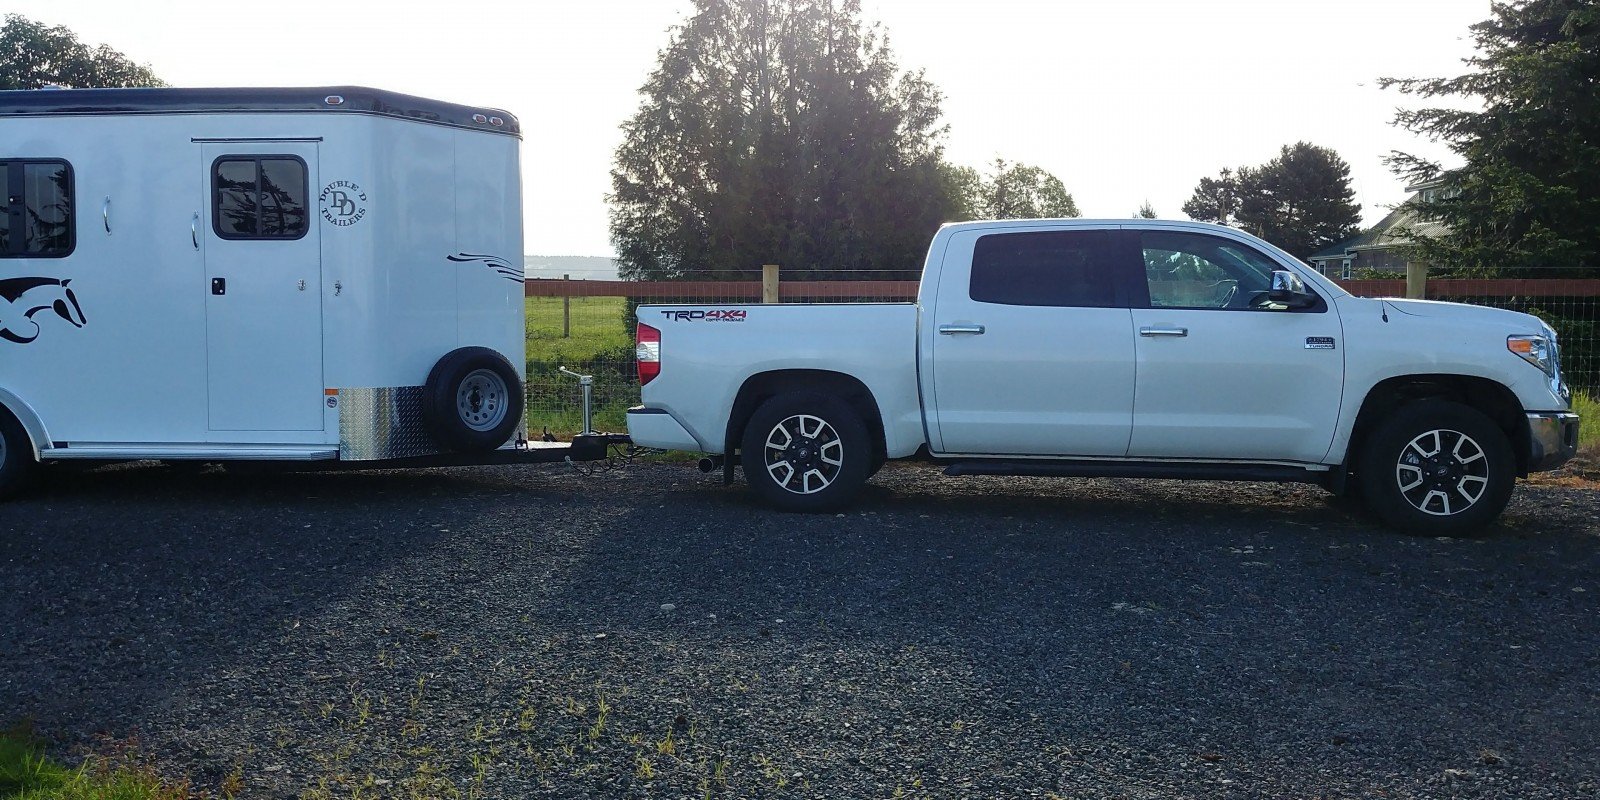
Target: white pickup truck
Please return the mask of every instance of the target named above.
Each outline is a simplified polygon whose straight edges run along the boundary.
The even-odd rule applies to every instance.
[[[773,506],[790,511],[832,511],[849,503],[886,459],[916,456],[944,464],[955,475],[1098,476],[1311,482],[1336,493],[1355,492],[1389,524],[1407,531],[1439,535],[1482,527],[1505,509],[1517,476],[1558,467],[1575,453],[1578,425],[1559,366],[1556,334],[1537,318],[1516,312],[1449,303],[1354,297],[1282,250],[1235,229],[1199,223],[1135,220],[1031,220],[946,224],[931,242],[916,303],[805,305],[641,305],[637,346],[643,404],[627,412],[629,433],[637,445],[712,454],[702,465],[731,477],[736,454],[750,485]]]

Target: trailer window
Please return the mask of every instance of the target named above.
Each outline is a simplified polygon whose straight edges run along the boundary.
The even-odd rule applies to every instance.
[[[45,258],[64,257],[72,252],[74,244],[74,220],[72,194],[72,173],[68,163],[61,160],[15,160],[0,163],[0,174],[4,180],[6,203],[4,216],[0,216],[0,257],[17,258]]]
[[[225,239],[298,239],[305,235],[308,223],[307,202],[307,169],[303,160],[293,156],[223,156],[213,163],[213,227],[218,236]]]
[[[1113,280],[1114,254],[1110,232],[1103,231],[1063,231],[993,234],[980,237],[975,244],[968,296],[974,301],[1010,305],[1073,307],[1112,307],[1117,305]]]

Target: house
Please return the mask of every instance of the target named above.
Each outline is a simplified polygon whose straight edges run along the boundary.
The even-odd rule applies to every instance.
[[[1452,193],[1456,190],[1444,187],[1439,181],[1406,187],[1412,193],[1406,202],[1392,211],[1374,226],[1352,237],[1312,254],[1307,260],[1323,275],[1338,279],[1352,279],[1356,270],[1366,270],[1378,272],[1405,273],[1407,261],[1398,249],[1416,236],[1435,237],[1444,234],[1447,229],[1440,223],[1418,217],[1411,207],[1414,202],[1431,202],[1441,193]]]

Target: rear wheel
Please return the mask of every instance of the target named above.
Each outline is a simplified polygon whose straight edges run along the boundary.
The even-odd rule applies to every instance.
[[[1446,535],[1472,532],[1492,522],[1507,506],[1515,481],[1515,460],[1507,436],[1481,412],[1456,402],[1429,400],[1403,406],[1374,430],[1363,447],[1360,475],[1362,496],[1369,508],[1391,526],[1404,531],[1424,535]]]
[[[810,513],[832,511],[844,507],[859,494],[869,474],[872,450],[867,427],[855,410],[838,398],[816,393],[794,393],[776,396],[761,405],[747,423],[742,443],[742,463],[747,482],[767,503],[786,511]]]
[[[447,355],[436,364],[425,385],[424,417],[431,436],[440,447],[448,451],[465,452],[489,452],[506,443],[521,422],[524,405],[522,386],[515,370],[502,355],[486,348],[473,347],[457,350]]]
[[[4,409],[0,409],[0,499],[7,499],[19,493],[36,477],[38,465],[29,440],[19,423]]]

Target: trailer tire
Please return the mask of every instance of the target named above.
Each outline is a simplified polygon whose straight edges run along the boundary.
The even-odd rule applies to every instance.
[[[33,451],[31,442],[19,422],[1,406],[0,408],[0,500],[8,499],[18,494],[37,476],[38,464]]]
[[[506,443],[522,422],[524,403],[523,386],[515,370],[505,357],[488,348],[469,347],[456,350],[441,358],[431,372],[424,387],[424,421],[430,436],[439,447],[448,452],[482,453],[493,451]]]
[[[872,452],[869,429],[854,408],[836,397],[812,392],[794,392],[770,398],[757,409],[747,422],[742,441],[742,463],[747,482],[762,499],[783,511],[811,513],[835,511],[849,504],[862,490],[871,468]]]
[[[1459,535],[1475,532],[1492,522],[1505,509],[1514,487],[1516,466],[1512,448],[1504,432],[1482,412],[1462,404],[1440,400],[1424,400],[1402,406],[1373,430],[1363,443],[1359,475],[1361,495],[1368,508],[1393,528],[1420,536]]]

